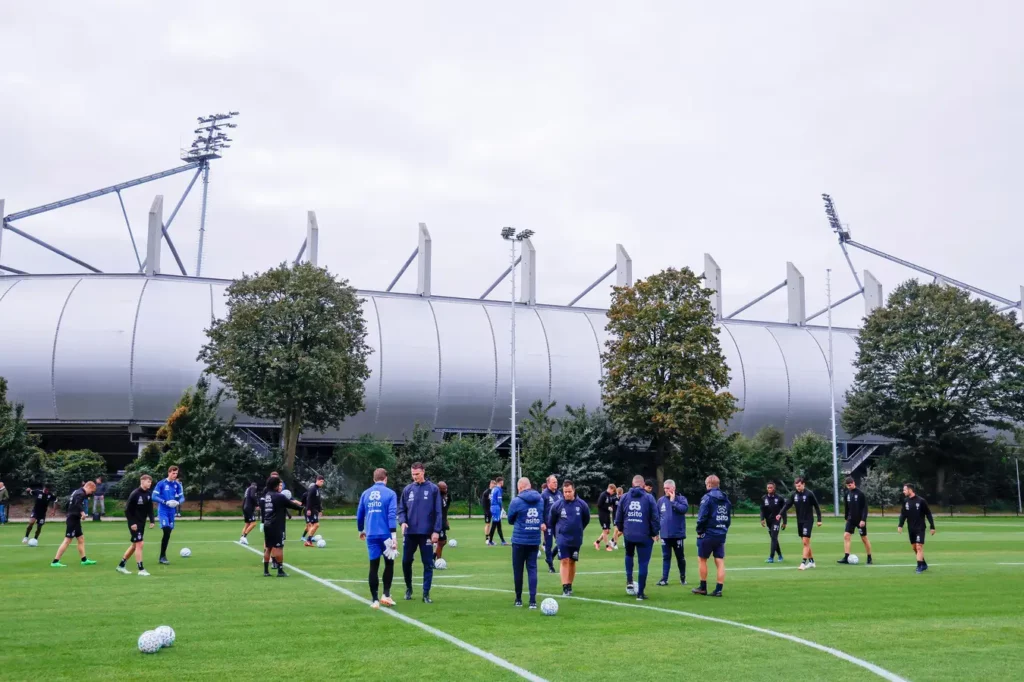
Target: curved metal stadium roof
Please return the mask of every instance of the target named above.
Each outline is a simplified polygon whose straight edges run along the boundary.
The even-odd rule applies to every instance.
[[[10,398],[25,405],[26,418],[36,425],[158,424],[164,421],[183,391],[194,384],[204,367],[196,359],[211,320],[224,315],[226,280],[140,275],[43,275],[0,277],[0,375],[8,378]],[[401,441],[418,423],[436,430],[475,432],[508,432],[510,305],[492,301],[364,291],[371,373],[366,385],[366,411],[344,422],[339,432],[306,435],[306,441],[350,439],[368,433]],[[731,372],[730,388],[741,408],[728,427],[750,436],[769,424],[784,430],[787,440],[808,429],[824,434],[829,432],[828,338],[823,327],[723,320],[721,341]],[[606,336],[604,310],[522,304],[517,311],[517,411],[522,416],[534,400],[556,401],[561,415],[566,405],[595,407],[600,404],[601,349]],[[857,331],[843,328],[834,332],[837,410],[852,380]],[[236,412],[234,403],[225,404],[225,415],[236,415],[239,425],[267,424]]]

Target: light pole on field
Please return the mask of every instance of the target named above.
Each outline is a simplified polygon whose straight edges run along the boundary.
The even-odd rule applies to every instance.
[[[511,388],[511,414],[510,418],[511,432],[511,486],[513,491],[520,472],[517,448],[516,425],[516,274],[515,269],[517,244],[529,238],[535,233],[531,230],[522,230],[517,233],[513,227],[504,227],[501,232],[501,237],[510,243],[511,304],[511,333],[510,356]]]
[[[826,283],[827,293],[829,362],[829,375],[831,415],[831,439],[833,470],[834,496],[834,516],[839,517],[839,475],[837,442],[835,395],[834,358],[833,345],[831,285],[831,269],[827,269]]]

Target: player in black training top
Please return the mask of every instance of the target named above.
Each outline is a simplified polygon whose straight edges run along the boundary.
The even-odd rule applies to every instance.
[[[33,499],[33,507],[22,544],[27,544],[29,540],[29,536],[34,524],[36,527],[34,538],[38,540],[42,529],[46,522],[46,516],[49,505],[53,503],[57,498],[51,493],[48,485],[44,485],[40,488],[36,489],[27,489],[26,491]]]
[[[916,573],[922,573],[929,568],[924,558],[923,548],[925,541],[925,521],[927,520],[932,536],[936,531],[934,520],[928,504],[924,499],[916,494],[912,484],[904,484],[903,491],[905,498],[901,511],[897,532],[902,533],[905,521],[908,526],[910,542],[916,555],[917,563]]]
[[[437,543],[435,543],[434,556],[435,560],[442,558],[442,552],[447,543],[447,533],[450,528],[448,518],[450,500],[447,483],[442,481],[437,484],[439,491],[441,500],[442,520],[442,524]]]
[[[851,477],[846,477],[845,484],[847,489],[842,497],[845,503],[845,517],[846,523],[844,535],[844,558],[836,562],[840,564],[849,564],[850,548],[852,534],[858,530],[864,545],[867,557],[867,564],[872,564],[872,552],[870,542],[867,536],[867,528],[866,524],[868,513],[868,502],[864,493],[857,488],[855,480]]]
[[[321,490],[324,484],[325,480],[323,476],[317,476],[315,484],[308,489],[304,497],[306,526],[303,535],[304,546],[310,547],[314,546],[313,538],[319,526],[319,516],[323,509]]]
[[[134,553],[139,576],[145,577],[151,575],[144,569],[143,558],[143,551],[145,524],[148,518],[150,530],[155,524],[153,504],[150,491],[153,484],[152,476],[144,475],[140,479],[140,486],[131,493],[125,505],[125,515],[129,529],[131,545],[124,554],[116,570],[121,573],[129,575],[132,573],[125,567],[128,560]]]
[[[817,517],[817,526],[822,526],[822,520],[820,508],[813,492],[806,490],[804,477],[797,477],[794,482],[796,491],[786,503],[782,513],[776,516],[776,520],[781,521],[783,516],[791,507],[795,507],[798,531],[803,543],[803,559],[799,569],[816,568],[811,547],[811,536],[815,512]]]
[[[282,494],[283,482],[279,476],[272,476],[267,480],[266,491],[261,501],[262,515],[264,526],[265,549],[264,554],[264,577],[270,577],[269,566],[272,557],[275,562],[278,577],[288,577],[283,568],[283,546],[285,538],[285,527],[288,508],[302,509],[302,503],[291,499]]]
[[[765,563],[774,563],[774,557],[777,552],[779,563],[784,561],[778,539],[780,530],[784,530],[787,524],[786,500],[776,495],[776,487],[773,482],[769,482],[766,487],[767,493],[762,499],[760,514],[762,527],[767,527],[771,541],[769,557]]]
[[[86,516],[85,510],[88,498],[95,492],[96,484],[91,481],[86,481],[81,488],[74,491],[68,500],[66,523],[66,535],[53,560],[50,567],[67,567],[59,561],[73,539],[77,540],[77,546],[81,561],[81,565],[96,565],[95,561],[89,560],[86,555],[84,538],[81,523]]]
[[[618,496],[616,492],[616,487],[614,483],[609,483],[606,490],[600,494],[597,502],[598,516],[601,529],[601,535],[594,543],[595,550],[600,550],[600,546],[601,542],[605,542],[605,547],[606,551],[612,551],[618,547],[614,539],[609,541],[608,539],[612,529],[612,524],[616,513],[618,502]]]
[[[244,523],[243,532],[238,543],[248,546],[247,535],[253,530],[257,523],[257,519],[260,513],[260,495],[256,481],[251,481],[244,494],[243,501],[243,511]]]

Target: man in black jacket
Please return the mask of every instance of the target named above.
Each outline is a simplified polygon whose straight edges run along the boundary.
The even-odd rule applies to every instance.
[[[155,523],[153,506],[150,490],[153,483],[151,475],[146,474],[140,477],[140,485],[130,494],[125,507],[125,515],[129,529],[131,545],[125,553],[116,570],[121,573],[129,575],[132,573],[126,567],[127,561],[134,553],[140,577],[145,577],[151,575],[144,569],[143,558],[143,552],[145,523],[148,518],[150,529],[154,527]]]
[[[905,522],[909,525],[909,538],[917,560],[916,573],[921,574],[929,568],[924,558],[923,549],[925,541],[925,521],[927,520],[932,536],[936,533],[934,519],[927,502],[921,496],[917,496],[913,484],[906,483],[903,487],[905,499],[902,506],[898,526],[898,532],[902,533]]]
[[[73,492],[68,501],[66,521],[66,535],[55,556],[50,567],[62,568],[66,566],[59,561],[73,539],[77,542],[78,551],[80,555],[80,563],[84,566],[97,564],[86,557],[85,542],[81,523],[87,517],[86,508],[88,497],[92,495],[97,487],[93,481],[85,481],[81,487]]]
[[[781,514],[777,515],[776,520],[781,521],[783,516],[791,507],[795,507],[797,520],[798,531],[803,544],[803,559],[799,567],[801,571],[811,568],[815,568],[815,563],[811,546],[811,536],[814,523],[814,516],[816,512],[818,528],[822,525],[822,518],[819,504],[813,492],[806,489],[804,477],[797,477],[794,482],[796,491],[787,502]]]
[[[777,552],[779,563],[784,561],[778,539],[780,531],[785,529],[787,522],[787,515],[784,510],[787,502],[776,494],[776,487],[774,482],[769,482],[766,487],[768,493],[763,497],[760,512],[762,528],[767,526],[771,541],[770,554],[766,563],[774,563],[774,557]]]
[[[260,497],[258,487],[256,481],[251,481],[249,486],[244,493],[243,504],[243,513],[244,523],[243,532],[240,539],[240,544],[248,546],[247,536],[256,526],[258,517],[261,513],[260,508]]]
[[[320,524],[319,517],[322,511],[323,507],[321,490],[325,482],[324,476],[317,476],[315,484],[308,489],[304,498],[306,527],[302,539],[305,546],[310,547],[314,546],[313,539]]]
[[[851,537],[854,532],[858,531],[865,547],[867,559],[867,564],[872,564],[872,552],[870,542],[867,536],[867,528],[866,524],[868,513],[868,502],[863,492],[858,489],[855,480],[851,477],[846,477],[845,484],[847,489],[844,494],[845,509],[844,558],[836,562],[840,564],[849,564]]]

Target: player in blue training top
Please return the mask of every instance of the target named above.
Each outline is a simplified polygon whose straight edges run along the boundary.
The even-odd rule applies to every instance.
[[[502,546],[508,546],[503,534],[502,523],[502,512],[503,490],[504,478],[499,476],[495,479],[496,483],[490,494],[490,511],[492,519],[488,540],[488,545],[492,546],[495,544],[493,540],[495,532],[498,533]]]
[[[156,485],[152,494],[152,501],[158,504],[158,516],[162,530],[161,549],[159,559],[159,564],[168,564],[166,553],[170,537],[174,527],[177,507],[185,501],[183,486],[178,480],[179,467],[171,466],[168,470],[167,478]]]
[[[369,584],[372,600],[371,608],[377,609],[381,606],[395,606],[390,594],[394,573],[395,561],[398,552],[396,536],[397,526],[397,494],[387,486],[387,471],[380,467],[373,473],[374,485],[361,494],[357,511],[357,525],[360,539],[366,541],[370,563]],[[385,563],[383,582],[383,598],[378,600],[378,576],[380,560],[383,555]]]
[[[707,492],[701,500],[696,525],[700,583],[699,587],[692,590],[693,594],[717,597],[721,597],[725,578],[725,546],[727,533],[731,522],[732,507],[728,499],[719,489],[720,481],[718,477],[712,474],[705,480]],[[708,572],[707,559],[714,555],[717,574],[717,585],[713,592],[707,593],[707,576]]]

